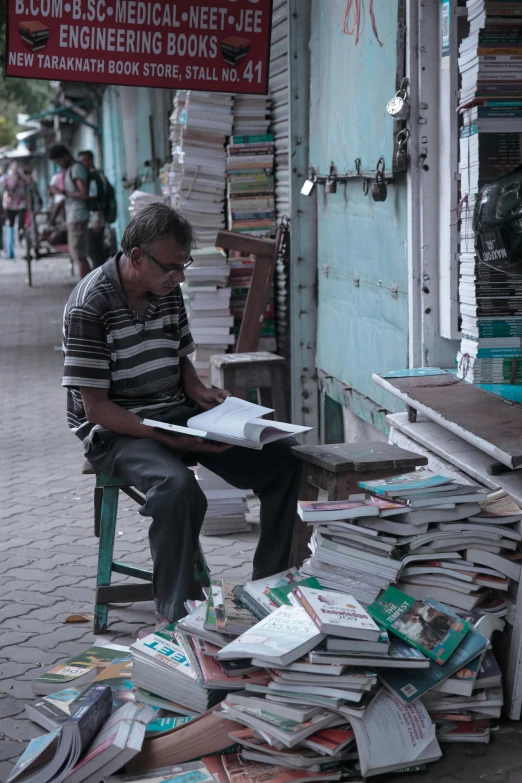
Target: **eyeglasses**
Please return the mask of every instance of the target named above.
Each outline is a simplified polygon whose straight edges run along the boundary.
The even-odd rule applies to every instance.
[[[180,274],[192,264],[194,260],[191,256],[188,260],[184,265],[180,266],[177,265],[168,267],[164,265],[160,262],[149,252],[143,248],[140,248],[146,257],[158,266],[163,272],[166,276],[174,274]]]

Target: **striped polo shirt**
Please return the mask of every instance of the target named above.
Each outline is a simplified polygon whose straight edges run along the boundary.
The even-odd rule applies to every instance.
[[[110,401],[139,415],[151,415],[184,401],[180,380],[179,359],[195,350],[189,327],[181,290],[178,285],[170,294],[160,297],[150,294],[146,314],[140,318],[131,310],[119,273],[119,254],[81,280],[71,294],[64,311],[63,330],[63,347],[65,362],[62,385],[67,387],[67,416],[69,428],[83,440],[94,427],[87,419],[79,387],[107,389]]]

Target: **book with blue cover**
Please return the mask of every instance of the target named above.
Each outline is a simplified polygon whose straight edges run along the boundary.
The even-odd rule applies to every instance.
[[[470,629],[463,640],[444,665],[439,665],[432,661],[428,669],[420,670],[410,670],[406,669],[396,670],[379,669],[378,675],[385,687],[401,699],[403,703],[408,704],[416,700],[461,670],[470,662],[482,656],[489,641],[473,628]]]
[[[391,497],[398,496],[403,492],[407,492],[413,490],[427,490],[447,484],[451,483],[451,479],[433,473],[426,469],[413,471],[410,473],[388,478],[359,482],[359,486],[363,489],[371,493],[386,497]]]
[[[215,655],[218,660],[232,660],[238,658],[259,658],[267,662],[285,665],[298,659],[318,644],[324,637],[304,609],[291,606],[281,606],[253,627],[234,640]]]

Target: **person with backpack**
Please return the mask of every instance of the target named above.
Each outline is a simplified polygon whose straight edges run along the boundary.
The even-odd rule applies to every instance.
[[[64,173],[65,210],[67,226],[69,251],[72,261],[78,264],[80,278],[84,277],[91,271],[88,259],[87,230],[89,220],[88,195],[88,172],[82,164],[74,159],[68,148],[61,144],[55,144],[50,151],[50,157]]]
[[[90,214],[87,232],[88,253],[95,269],[100,266],[107,260],[107,251],[105,241],[105,227],[115,220],[116,216],[114,211],[115,199],[114,190],[102,171],[95,168],[93,151],[85,150],[78,153],[78,161],[88,170],[88,192],[89,196],[87,204]]]

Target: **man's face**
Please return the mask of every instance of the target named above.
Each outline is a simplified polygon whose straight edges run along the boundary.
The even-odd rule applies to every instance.
[[[165,296],[172,292],[177,286],[185,280],[183,266],[189,259],[190,255],[173,239],[168,239],[155,242],[144,248],[134,248],[131,255],[134,266],[138,273],[140,281],[145,289],[158,296]]]
[[[88,170],[89,170],[94,167],[93,157],[92,159],[90,156],[84,155],[80,155],[78,158],[79,162]]]
[[[56,158],[54,162],[58,165],[60,169],[65,170],[68,168],[70,161],[70,156],[68,155],[64,155],[57,158]]]

